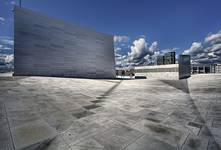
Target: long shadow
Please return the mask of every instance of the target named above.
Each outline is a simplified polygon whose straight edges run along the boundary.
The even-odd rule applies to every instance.
[[[173,87],[179,90],[182,90],[183,92],[188,93],[188,98],[193,109],[195,114],[196,114],[197,117],[199,122],[204,126],[205,130],[204,132],[208,134],[207,135],[211,137],[214,142],[215,145],[218,150],[221,150],[220,146],[216,141],[213,134],[212,133],[206,124],[206,122],[204,118],[202,116],[198,108],[195,103],[194,99],[191,98],[193,97],[191,97],[187,79],[183,79],[181,80],[160,80],[160,81]]]
[[[189,93],[188,82],[187,84],[187,79],[183,79],[181,80],[160,80],[160,81],[173,87],[179,90],[181,90],[186,93]]]
[[[122,79],[121,81],[117,83],[108,90],[96,98],[100,100],[104,100],[106,97],[110,95],[110,92],[111,94],[114,90],[115,89],[124,81]]]

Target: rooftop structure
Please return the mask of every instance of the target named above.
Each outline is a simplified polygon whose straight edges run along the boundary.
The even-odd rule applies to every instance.
[[[175,54],[176,56],[175,52],[168,52],[163,55],[158,56],[157,59],[157,65],[162,65],[171,64],[175,64],[176,62]]]
[[[221,64],[192,64],[191,67],[191,73],[194,74],[204,74],[217,73],[221,73]]]
[[[182,79],[190,77],[191,73],[190,56],[188,55],[180,55],[179,58],[179,64],[171,64],[163,65],[145,66],[136,66],[135,69],[135,76],[145,76],[148,78],[166,79],[170,79],[174,80],[178,79]],[[168,61],[169,60],[171,57],[168,57]],[[174,53],[170,55],[170,56],[174,55]]]

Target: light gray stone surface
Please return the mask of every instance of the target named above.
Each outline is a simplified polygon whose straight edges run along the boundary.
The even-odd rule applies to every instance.
[[[50,17],[48,17],[25,8],[15,7],[14,10],[14,69],[14,75],[30,75],[72,77],[95,78],[115,78],[115,60],[114,53],[113,36],[107,34],[96,32],[92,30],[67,23],[63,21]]]
[[[27,123],[16,127],[11,127],[14,144],[16,150],[20,150],[30,147],[30,149],[36,146],[36,148],[43,142],[50,140],[52,140],[56,135],[57,134],[55,129],[51,127],[45,122],[42,120],[38,120]]]
[[[180,150],[219,150],[221,143],[221,128],[220,124],[221,112],[220,106],[221,104],[221,75],[195,75],[187,80],[158,80],[154,79],[126,80],[99,80],[64,78],[36,77],[25,77],[1,78],[0,83],[0,93],[1,111],[2,124],[0,129],[8,136],[0,136],[1,140],[0,148],[9,146],[13,150],[13,146],[18,147],[18,143],[22,143],[28,147],[31,143],[35,143],[40,139],[45,142],[35,149],[52,150],[117,150],[121,149],[130,150],[145,150],[166,149],[171,150],[175,149]],[[56,138],[52,140],[42,140],[46,137],[45,133],[31,134],[32,132],[37,131],[31,129],[32,125],[38,128],[47,126],[50,129],[56,130],[57,134]],[[19,128],[25,131],[20,133]],[[11,134],[13,140],[9,139]],[[33,136],[39,137],[41,138],[33,138]]]
[[[7,116],[4,104],[1,100],[0,102],[0,150],[13,150],[13,142],[11,136],[10,128],[8,123]]]

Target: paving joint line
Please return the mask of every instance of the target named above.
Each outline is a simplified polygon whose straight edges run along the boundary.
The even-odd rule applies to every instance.
[[[11,141],[13,146],[13,149],[15,150],[15,145],[14,140],[12,134],[11,127],[9,122],[8,115],[6,109],[5,103],[2,104],[4,104],[4,108],[6,116],[6,120],[7,120],[8,127],[10,134]]]

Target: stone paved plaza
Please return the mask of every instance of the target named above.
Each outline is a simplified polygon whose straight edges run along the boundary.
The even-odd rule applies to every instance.
[[[221,75],[195,75],[187,80],[156,80],[152,79],[114,80],[97,80],[65,78],[35,77],[0,77],[0,150],[26,149],[59,150],[219,150],[221,145]]]

